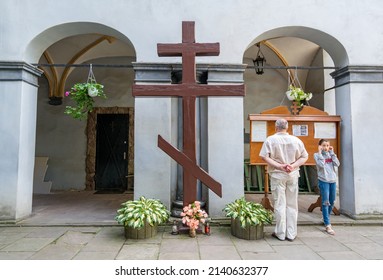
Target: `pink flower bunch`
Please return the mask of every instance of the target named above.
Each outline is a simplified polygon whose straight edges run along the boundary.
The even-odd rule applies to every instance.
[[[205,223],[206,218],[208,218],[208,214],[203,210],[201,209],[200,202],[196,201],[191,204],[188,205],[183,208],[183,213],[181,213],[182,218],[182,222],[191,228],[198,229],[200,223]]]

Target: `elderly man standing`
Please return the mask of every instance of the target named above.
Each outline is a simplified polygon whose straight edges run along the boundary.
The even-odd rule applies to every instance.
[[[268,137],[263,144],[259,155],[268,165],[268,171],[270,178],[270,188],[273,196],[274,204],[274,211],[276,222],[275,230],[272,236],[280,240],[285,240],[292,241],[296,238],[297,234],[298,202],[298,187],[299,167],[307,161],[308,155],[303,143],[300,139],[287,133],[288,123],[286,119],[278,119],[275,124],[276,133]]]

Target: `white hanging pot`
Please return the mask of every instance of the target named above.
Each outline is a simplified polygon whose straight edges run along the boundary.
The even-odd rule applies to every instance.
[[[294,96],[291,95],[291,92],[293,91],[289,90],[285,92],[287,93],[286,94],[287,98],[291,101],[294,101]]]
[[[91,97],[96,97],[98,94],[98,90],[95,86],[91,85],[89,86],[88,87],[88,95]]]

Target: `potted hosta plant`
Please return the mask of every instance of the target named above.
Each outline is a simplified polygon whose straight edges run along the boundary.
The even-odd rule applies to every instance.
[[[125,202],[121,204],[121,208],[118,209],[115,218],[119,224],[123,225],[125,230],[125,237],[128,239],[142,239],[154,237],[158,231],[157,226],[168,221],[170,216],[170,212],[168,211],[166,207],[160,200],[152,199],[148,199],[142,196],[137,200],[130,200]]]
[[[84,83],[78,83],[74,84],[72,88],[64,94],[69,97],[76,102],[76,106],[67,106],[64,112],[69,115],[76,119],[82,120],[87,118],[87,114],[93,110],[94,104],[94,97],[98,97],[107,98],[103,90],[103,85],[97,83],[89,82]]]
[[[312,98],[312,93],[309,92],[309,93],[304,92],[300,87],[296,87],[292,85],[290,85],[288,91],[286,91],[286,95],[287,97],[290,101],[294,101],[298,103],[298,105],[303,106],[305,102],[306,102]]]
[[[224,210],[226,212],[226,216],[231,218],[231,231],[232,235],[237,237],[241,239],[245,239],[249,240],[260,239],[264,237],[264,225],[271,224],[273,219],[273,215],[272,212],[264,208],[261,204],[249,201],[246,201],[244,197],[237,199],[231,203],[227,204]]]

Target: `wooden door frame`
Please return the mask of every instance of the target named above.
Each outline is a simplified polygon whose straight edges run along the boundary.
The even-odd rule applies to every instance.
[[[96,129],[97,125],[97,114],[128,114],[129,118],[128,139],[129,137],[128,150],[128,176],[127,191],[133,191],[134,179],[134,108],[130,107],[95,107],[93,111],[88,114],[86,131],[87,137],[86,169],[86,190],[95,190],[95,183],[94,179],[96,170],[96,147],[97,133]]]

